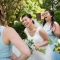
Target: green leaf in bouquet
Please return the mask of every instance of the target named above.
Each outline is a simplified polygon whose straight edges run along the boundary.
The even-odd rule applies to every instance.
[[[60,52],[59,53],[60,55]]]
[[[59,45],[55,45],[55,48],[59,47],[57,46]]]
[[[55,51],[55,48],[52,50]]]
[[[52,45],[52,41],[53,40],[49,39],[49,44]]]
[[[57,50],[60,51],[60,49]]]
[[[30,47],[31,55],[33,53],[33,49],[31,48]]]
[[[43,49],[41,47],[38,51],[44,54],[45,54],[46,50],[47,49]]]
[[[55,38],[55,43],[58,43],[58,38]]]
[[[30,47],[34,45],[34,44],[33,40],[30,40],[26,39],[26,41],[25,41],[29,48],[30,48],[31,54],[33,51],[33,47]]]
[[[60,44],[58,43],[59,48],[60,46]]]

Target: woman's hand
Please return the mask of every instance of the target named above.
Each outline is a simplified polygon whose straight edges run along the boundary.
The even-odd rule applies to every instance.
[[[38,50],[39,50],[40,47],[38,43],[36,46],[35,44],[35,49]]]
[[[13,53],[12,58],[12,60],[17,60],[17,56]]]
[[[17,57],[13,52],[12,56],[7,57],[10,58],[12,60],[17,60]]]
[[[52,27],[51,25],[51,30],[54,32],[56,29],[56,27],[54,23]]]

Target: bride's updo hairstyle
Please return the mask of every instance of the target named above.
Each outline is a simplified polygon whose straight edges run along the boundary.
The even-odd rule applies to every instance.
[[[0,25],[5,25],[5,14],[1,5],[0,6]]]
[[[30,19],[33,17],[29,14],[27,13],[23,15],[22,18],[26,16]],[[34,21],[32,20],[33,25],[34,23]]]

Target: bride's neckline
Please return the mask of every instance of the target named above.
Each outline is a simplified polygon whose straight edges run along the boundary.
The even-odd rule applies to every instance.
[[[37,31],[38,27],[37,27],[34,32],[32,36],[32,34],[30,34],[29,30],[28,32],[29,36],[34,37]],[[28,30],[28,29],[27,28],[27,30]]]

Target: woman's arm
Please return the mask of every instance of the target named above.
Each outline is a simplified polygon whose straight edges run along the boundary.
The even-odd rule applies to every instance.
[[[56,22],[55,21],[52,28],[51,28],[54,34],[55,35],[59,37],[60,37],[60,28],[58,23]]]
[[[44,40],[45,41],[41,43],[36,45],[36,47],[35,45],[36,49],[38,49],[42,46],[44,46],[48,44],[49,37],[48,36],[46,32],[41,28],[39,32],[41,36]]]
[[[6,29],[7,31],[6,30],[7,34],[8,40],[12,42],[18,49],[21,53],[21,55],[16,59],[19,60],[27,60],[27,59],[30,55],[30,51],[28,47],[21,38],[18,34],[14,29],[9,27],[9,28]]]

